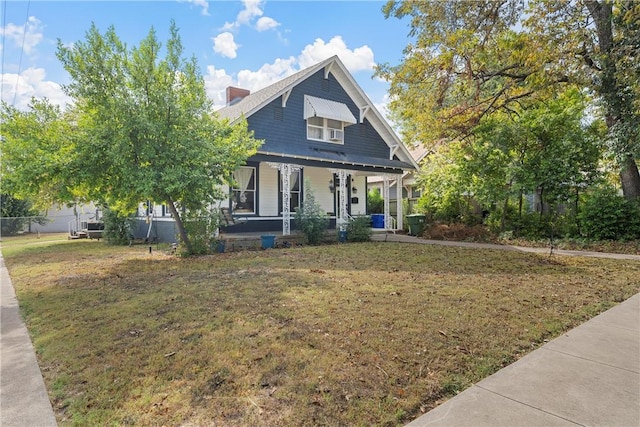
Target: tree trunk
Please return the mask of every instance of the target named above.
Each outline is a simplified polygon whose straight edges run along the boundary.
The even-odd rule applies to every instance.
[[[624,197],[628,199],[640,199],[640,174],[636,163],[634,159],[631,155],[627,155],[621,165],[620,176]]]
[[[519,198],[519,203],[518,216],[520,220],[522,218],[523,200],[523,191],[524,190],[520,189]]]
[[[193,253],[191,243],[185,229],[184,224],[180,215],[172,199],[168,198],[166,203],[169,208],[177,226],[179,235],[182,242],[185,246],[188,253],[191,254]]]
[[[505,230],[506,224],[506,220],[508,207],[510,196],[509,198],[509,194],[507,194],[504,203],[503,210],[501,218],[500,230],[501,232]]]
[[[629,111],[633,111],[633,106],[629,104],[629,100],[620,95],[625,92],[623,85],[616,76],[616,63],[614,51],[613,22],[612,18],[613,6],[611,2],[605,1],[587,0],[585,4],[594,22],[598,38],[598,44],[602,58],[600,84],[598,91],[604,101],[606,121],[607,126],[610,132],[617,124],[624,121]],[[620,172],[621,184],[624,196],[628,199],[640,198],[640,176],[637,165],[632,155],[626,153],[620,163]],[[625,147],[628,141],[618,141],[617,147]],[[619,148],[617,151],[621,151],[625,148]]]

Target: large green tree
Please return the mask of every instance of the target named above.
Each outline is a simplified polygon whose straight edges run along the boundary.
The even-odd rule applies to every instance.
[[[30,197],[44,205],[83,199],[101,203],[118,212],[131,212],[141,202],[148,200],[166,204],[176,222],[180,237],[188,252],[192,253],[191,239],[186,230],[185,220],[207,214],[216,201],[226,196],[222,190],[232,179],[232,173],[252,155],[260,144],[247,129],[246,122],[234,125],[218,119],[208,98],[195,59],[185,59],[177,28],[172,22],[169,38],[164,51],[153,28],[137,47],[129,48],[119,39],[112,26],[103,34],[93,25],[86,35],[86,39],[69,46],[58,44],[58,56],[71,78],[64,91],[73,99],[73,106],[63,112],[46,101],[33,101],[28,111],[20,111],[6,104],[2,105],[3,147],[2,177],[4,190],[21,197]]]
[[[631,0],[585,0],[563,1],[532,0],[526,3],[520,0],[435,1],[391,0],[383,8],[385,16],[410,17],[412,42],[406,47],[403,61],[397,66],[385,64],[378,67],[378,74],[391,81],[391,110],[401,126],[406,139],[423,142],[466,137],[484,118],[496,113],[515,114],[569,85],[591,91],[599,102],[608,127],[609,146],[619,165],[620,178],[625,197],[640,198],[640,178],[636,161],[640,156],[640,23],[640,4]]]
[[[518,201],[520,215],[523,208],[523,195],[537,193],[541,202],[548,206],[576,202],[580,189],[596,182],[600,174],[598,167],[601,154],[602,122],[598,121],[587,125],[583,122],[585,103],[584,96],[574,89],[561,94],[557,98],[541,102],[514,117],[503,113],[495,113],[481,121],[465,141],[456,141],[445,145],[429,158],[422,172],[421,182],[426,188],[422,202],[425,208],[437,211],[441,217],[449,219],[463,209],[465,200],[462,194],[472,194],[474,199],[485,207],[501,201],[505,215],[507,206],[514,200]]]
[[[223,196],[221,186],[230,180],[233,172],[251,156],[260,144],[247,129],[246,122],[232,126],[216,118],[199,72],[195,58],[185,59],[177,27],[172,23],[164,55],[153,28],[139,45],[130,49],[119,39],[113,26],[102,35],[94,24],[86,35],[86,40],[68,47],[58,42],[58,56],[71,78],[71,83],[65,87],[66,93],[74,100],[77,117],[76,145],[79,159],[86,165],[82,180],[94,196],[104,198],[110,208],[126,210],[145,200],[165,203],[175,219],[180,236],[188,252],[192,252],[190,240],[185,228],[184,215],[204,212]]]
[[[74,147],[71,141],[71,126],[60,109],[46,100],[32,99],[28,111],[22,111],[5,103],[0,106],[0,122],[2,126],[2,162],[0,162],[0,176],[2,180],[2,191],[19,199],[28,199],[34,201],[36,207],[42,210],[49,208],[53,204],[76,199],[74,180]]]

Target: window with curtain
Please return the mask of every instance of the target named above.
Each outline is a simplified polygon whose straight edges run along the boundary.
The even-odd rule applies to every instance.
[[[289,183],[290,189],[290,212],[293,214],[300,205],[301,185],[301,174],[302,170],[298,170],[297,172],[293,172],[290,177]],[[279,200],[279,210],[282,214],[283,211],[282,196],[283,196],[282,179],[280,171],[278,177],[280,185]]]
[[[256,169],[253,167],[241,167],[234,172],[234,179],[237,185],[232,190],[232,211],[235,213],[239,213],[252,214],[256,213],[255,207],[256,205]]]

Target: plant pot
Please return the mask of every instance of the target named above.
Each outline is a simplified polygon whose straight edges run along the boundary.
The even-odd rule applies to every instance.
[[[275,248],[275,235],[262,235],[261,238],[261,245],[262,249],[263,249]]]

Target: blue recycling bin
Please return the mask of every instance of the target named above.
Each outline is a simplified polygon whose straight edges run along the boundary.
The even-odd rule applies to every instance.
[[[262,235],[261,238],[261,245],[262,249],[275,248],[275,240],[276,236],[274,235]]]
[[[375,228],[385,228],[384,219],[384,214],[373,214],[371,215],[372,223],[372,227]]]
[[[339,233],[339,242],[342,243],[346,242],[347,240],[347,231],[345,230],[340,230]]]

